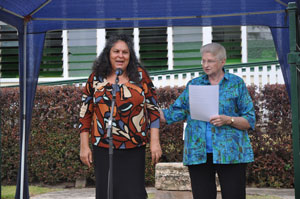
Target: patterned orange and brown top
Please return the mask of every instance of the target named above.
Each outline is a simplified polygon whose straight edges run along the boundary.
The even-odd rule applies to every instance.
[[[117,88],[115,105],[113,113],[112,131],[114,148],[119,149],[127,149],[141,146],[146,144],[148,140],[148,128],[159,128],[159,120],[160,116],[158,110],[156,93],[151,79],[143,69],[139,67],[138,69],[140,74],[141,82],[138,84],[130,81],[124,84],[119,84]],[[83,92],[79,123],[80,132],[91,132],[92,143],[96,146],[108,148],[109,144],[107,134],[107,130],[111,107],[112,99],[112,84],[108,82],[105,78],[98,77],[97,78],[93,72],[89,77]]]

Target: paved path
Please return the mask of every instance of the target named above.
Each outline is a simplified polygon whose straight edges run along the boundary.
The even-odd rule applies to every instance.
[[[30,198],[35,199],[94,199],[95,197],[95,188],[84,188],[80,189],[68,188],[70,189],[65,189],[61,191],[53,192],[32,197]],[[293,199],[295,198],[294,193],[294,189],[279,189],[257,188],[247,188],[247,195],[260,195],[277,196],[278,198],[285,199]],[[192,199],[192,195],[190,191],[164,191],[156,190],[155,188],[151,187],[147,188],[147,192],[155,194],[155,199]],[[221,195],[218,191],[218,195],[217,199],[221,199]]]

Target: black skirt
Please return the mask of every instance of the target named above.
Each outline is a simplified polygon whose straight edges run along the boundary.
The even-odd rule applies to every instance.
[[[118,149],[113,151],[113,199],[147,199],[147,193],[145,187],[145,146],[131,149]],[[93,154],[95,171],[96,181],[96,199],[107,199],[108,176],[109,164],[109,156],[108,149],[95,146],[93,148]]]

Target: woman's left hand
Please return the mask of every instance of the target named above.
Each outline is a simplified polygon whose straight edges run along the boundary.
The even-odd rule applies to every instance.
[[[154,165],[159,162],[159,160],[162,154],[162,152],[159,139],[159,129],[155,128],[151,128],[151,132],[149,133],[151,133],[150,142],[150,148],[152,159],[152,164],[154,164]]]
[[[152,164],[154,165],[159,162],[160,156],[161,158],[162,152],[161,147],[159,143],[154,143],[152,140],[150,143],[150,147],[152,159]]]

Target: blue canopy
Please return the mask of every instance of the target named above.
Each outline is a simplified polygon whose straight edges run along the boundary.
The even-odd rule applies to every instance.
[[[258,25],[270,27],[273,37],[283,75],[289,95],[290,95],[290,77],[289,66],[287,60],[287,54],[289,51],[289,28],[288,15],[286,9],[288,5],[292,0],[179,0],[153,0],[149,1],[141,0],[28,0],[1,0],[0,5],[0,20],[15,27],[18,31],[19,43],[19,58],[20,88],[21,97],[20,101],[21,107],[20,115],[21,143],[21,157],[17,188],[16,198],[29,198],[28,184],[27,179],[27,165],[26,161],[28,141],[32,110],[37,83],[39,74],[39,70],[45,36],[46,31],[67,29],[110,28],[144,27],[189,26],[230,26],[234,25],[241,26]]]

